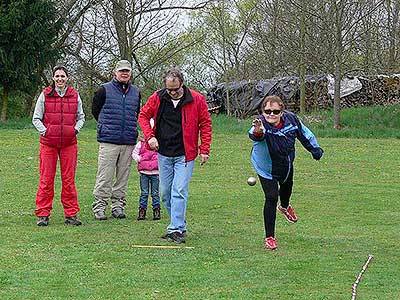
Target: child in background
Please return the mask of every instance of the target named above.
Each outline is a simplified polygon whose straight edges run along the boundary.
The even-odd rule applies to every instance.
[[[139,210],[137,220],[144,220],[146,217],[146,213],[150,188],[151,186],[151,191],[153,214],[153,220],[158,220],[161,218],[160,209],[159,186],[159,174],[158,165],[157,152],[150,149],[142,136],[140,136],[136,145],[132,153],[132,157],[137,163],[137,167],[140,174],[140,189],[141,191],[139,203]]]

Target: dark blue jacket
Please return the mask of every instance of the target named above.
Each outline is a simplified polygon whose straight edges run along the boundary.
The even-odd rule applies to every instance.
[[[266,121],[263,115],[257,116],[262,122],[265,130],[261,136],[256,136],[253,134],[254,130],[254,126],[250,129],[249,134],[250,139],[253,140],[253,148],[251,154],[251,161],[258,175],[268,179],[275,179],[281,182],[285,182],[293,166],[293,162],[295,158],[295,141],[297,137],[301,143],[312,155],[314,159],[319,160],[322,156],[323,152],[322,148],[318,145],[317,141],[314,135],[300,120],[296,115],[288,111],[284,111],[282,116],[283,126],[279,129],[275,127]]]
[[[132,145],[136,144],[136,140],[138,135],[137,122],[138,111],[140,107],[140,96],[138,88],[134,85],[129,83],[129,87],[125,94],[123,91],[120,83],[113,79],[113,80],[103,85],[106,93],[105,102],[101,109],[98,119],[97,132],[97,138],[98,142],[103,142],[124,145]]]

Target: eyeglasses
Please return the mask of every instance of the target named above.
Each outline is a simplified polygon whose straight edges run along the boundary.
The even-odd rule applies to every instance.
[[[265,114],[270,115],[271,115],[271,113],[275,115],[278,115],[283,111],[279,110],[275,110],[265,109],[264,112]]]
[[[181,88],[181,86],[177,87],[179,88],[175,88],[171,89],[167,88],[166,89],[169,93],[174,92],[178,92]]]

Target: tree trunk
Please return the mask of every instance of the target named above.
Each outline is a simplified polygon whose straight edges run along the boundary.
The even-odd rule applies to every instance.
[[[335,69],[335,73],[334,78],[335,76],[334,91],[334,128],[338,130],[342,129],[341,128],[340,119],[340,98],[341,78],[341,68],[340,64],[336,64]]]
[[[393,5],[391,0],[387,0],[387,10],[388,20],[387,18],[388,23],[387,27],[389,34],[389,49],[388,66],[388,70],[393,73],[396,69],[396,55],[397,39],[396,41],[398,28],[397,25],[399,20],[399,16],[400,4],[396,1]]]
[[[342,69],[343,41],[342,30],[342,15],[344,11],[344,0],[339,3],[335,3],[335,63],[335,73],[334,75],[335,79],[334,102],[334,125],[333,123],[335,129],[339,130],[341,129],[340,118],[340,92],[342,73],[341,75]],[[339,4],[339,7],[336,5]]]
[[[128,36],[126,27],[127,21],[127,15],[126,0],[112,0],[113,10],[113,19],[115,26],[115,28],[117,35],[118,44],[120,52],[121,59],[126,59],[132,62],[132,58],[129,52],[129,43],[127,38]]]
[[[300,32],[300,70],[299,74],[300,88],[300,111],[303,115],[305,112],[305,78],[306,74],[305,57],[305,17],[306,1],[302,1],[301,4],[302,5],[301,10]]]
[[[231,115],[230,108],[230,103],[229,86],[227,70],[226,53],[226,41],[225,24],[226,23],[222,22],[221,27],[223,41],[222,42],[223,44],[222,48],[223,52],[223,59],[224,77],[226,96],[226,104],[225,102],[226,108],[226,112],[229,117]],[[225,13],[225,0],[224,0],[220,3],[222,4],[221,9],[221,17],[223,17]]]
[[[334,77],[335,81],[334,86],[334,102],[333,106],[334,110],[334,124],[333,124],[335,129],[340,130],[342,126],[341,127],[340,120],[340,95],[342,72],[341,68],[342,66],[342,51],[343,49],[341,31],[339,28],[336,33],[335,66],[335,72]]]
[[[5,122],[7,119],[7,112],[8,96],[9,92],[7,88],[5,87],[3,87],[2,100],[2,107],[0,119],[1,122]]]
[[[278,28],[277,21],[278,23],[277,17],[278,19],[276,5],[274,5],[274,13],[272,26],[271,31],[272,29],[272,37],[270,42],[271,46],[271,50],[270,54],[271,58],[269,61],[270,61],[270,76],[268,77],[272,78],[276,76],[277,70],[277,51],[278,53],[277,46],[278,35],[277,30],[278,32],[277,26]]]
[[[32,117],[33,113],[34,103],[35,103],[34,100],[36,93],[34,95],[33,93],[26,96],[26,105],[24,111],[24,116],[27,116]]]
[[[30,101],[31,105],[30,103],[29,113],[27,114],[31,119],[33,116],[34,110],[36,105],[36,101],[33,100],[38,98],[37,97],[40,95],[38,94],[36,94],[34,98],[33,97],[31,103]]]

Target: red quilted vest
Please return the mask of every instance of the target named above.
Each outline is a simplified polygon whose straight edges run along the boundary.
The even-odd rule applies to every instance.
[[[71,87],[67,87],[67,91],[63,97],[60,97],[57,92],[54,91],[53,95],[49,95],[53,88],[50,86],[44,89],[44,94],[45,98],[44,109],[43,123],[46,128],[45,136],[40,136],[40,143],[53,147],[61,148],[69,146],[77,143],[75,131],[76,117],[78,105],[78,92]]]

